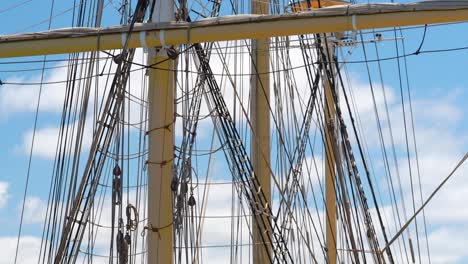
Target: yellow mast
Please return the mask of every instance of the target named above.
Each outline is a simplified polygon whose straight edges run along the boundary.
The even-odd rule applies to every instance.
[[[252,56],[251,71],[251,111],[250,115],[252,127],[251,154],[252,163],[255,175],[265,196],[266,204],[256,200],[262,210],[271,208],[270,157],[270,121],[269,96],[270,92],[269,59],[269,39],[266,38],[252,40],[251,51]],[[273,238],[270,226],[271,220],[271,216],[261,212],[252,211],[253,264],[262,264],[271,263],[271,245],[269,241]],[[251,0],[251,12],[254,14],[269,14],[269,0],[261,1]],[[259,190],[252,190],[253,194]]]
[[[334,146],[336,145],[334,141],[336,140],[335,135],[336,114],[335,113],[335,101],[333,97],[331,84],[329,78],[335,78],[332,76],[328,76],[324,68],[322,75],[322,79],[324,88],[324,119],[325,141],[325,191],[326,213],[325,217],[326,221],[326,236],[327,258],[329,264],[336,264],[337,259],[336,218],[336,204],[335,181],[335,151]],[[322,46],[326,59],[326,63],[330,65],[329,69],[333,68],[334,46],[329,40],[326,44],[322,38]],[[322,34],[326,38],[332,35],[330,34]]]
[[[175,118],[174,111],[175,73],[174,75],[175,62],[168,57],[165,47],[148,49],[148,64],[153,65],[157,64],[157,68],[149,68],[148,107],[149,121],[148,134],[148,225],[147,264],[154,264],[173,263],[172,199],[171,182],[173,175],[174,141],[174,123]],[[174,20],[174,6],[172,1],[164,0],[156,0],[155,9],[152,15],[153,22],[164,22]]]

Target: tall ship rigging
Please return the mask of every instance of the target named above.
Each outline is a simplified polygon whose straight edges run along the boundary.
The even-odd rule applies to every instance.
[[[21,91],[34,118],[32,130],[25,138],[25,182],[20,183],[24,195],[20,203],[16,238],[6,263],[254,263],[462,263],[468,259],[466,253],[452,258],[439,254],[442,240],[437,237],[438,217],[451,216],[464,208],[445,209],[438,195],[466,171],[467,147],[466,135],[451,143],[446,137],[459,133],[439,134],[436,129],[450,117],[462,123],[455,128],[465,131],[463,102],[460,110],[438,101],[434,103],[421,101],[421,85],[440,80],[450,67],[459,73],[457,58],[439,59],[439,55],[466,53],[466,37],[460,36],[448,46],[433,39],[452,28],[462,29],[468,20],[468,1],[431,1],[411,3],[367,3],[332,0],[285,1],[167,0],[82,0],[50,2],[49,18],[20,32],[8,32],[0,37],[0,109],[6,113],[22,105],[8,99]],[[439,75],[423,74],[411,67],[411,62],[421,57],[426,68],[439,67]],[[13,2],[0,13],[23,8],[34,0]],[[460,186],[446,202],[463,200],[464,189]],[[28,234],[35,234],[34,251],[25,251]],[[42,202],[32,202],[30,193],[42,192]],[[434,160],[427,158],[431,151],[440,151]],[[30,30],[47,24],[47,31]],[[413,81],[412,76],[425,77],[424,81]],[[34,222],[38,228],[32,231],[27,226]],[[35,206],[44,208],[31,216]],[[65,2],[73,7],[60,11]],[[458,101],[444,96],[439,100]],[[462,88],[459,98],[467,97]],[[40,123],[56,124],[47,128]]]

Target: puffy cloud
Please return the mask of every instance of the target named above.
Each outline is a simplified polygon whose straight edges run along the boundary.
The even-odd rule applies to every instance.
[[[18,253],[18,258],[16,263],[21,264],[34,264],[38,263],[38,258],[40,250],[41,238],[33,236],[23,236],[20,241]],[[3,250],[0,250],[0,264],[9,264],[14,263],[16,250],[17,241],[17,237],[0,237],[0,248]]]
[[[28,197],[27,197],[25,202],[24,209],[23,222],[26,224],[32,224],[36,223],[41,224],[44,222],[46,216],[47,210],[47,203],[38,197],[32,196]]]
[[[465,263],[468,257],[468,253],[466,250],[466,246],[468,243],[468,239],[466,235],[468,233],[468,229],[465,224],[465,226],[449,226],[443,227],[434,231],[430,233],[429,237],[431,252],[431,259],[432,263]]]
[[[41,100],[39,110],[42,113],[61,113],[64,102],[66,86],[63,82],[58,84],[46,84],[41,87],[38,85],[26,85],[26,86],[6,84],[0,90],[0,118],[7,118],[17,113],[26,112],[35,112],[40,88],[42,89]],[[145,115],[146,105],[144,95],[144,76],[141,71],[135,71],[130,73],[130,80],[127,88],[129,100],[125,102],[126,106],[125,121],[138,127]],[[33,155],[46,159],[52,159],[55,157],[57,144],[59,139],[60,127],[56,122],[45,126],[40,123],[35,133]],[[90,94],[87,117],[93,115],[95,105],[101,105],[106,95],[105,91],[102,87],[108,87],[108,76],[105,75],[91,81],[90,88]],[[51,70],[44,79],[46,83],[63,81],[67,79],[67,66]],[[92,130],[94,119],[90,117],[87,118],[83,136],[83,142],[82,151],[86,151],[90,147],[92,139]],[[29,154],[33,136],[33,130],[31,129],[23,133],[22,142],[17,148],[25,154]],[[72,142],[75,142],[78,126],[78,120],[68,124],[64,128],[69,134],[73,133]],[[40,76],[36,76],[29,79],[10,78],[5,82],[16,83],[26,82],[31,83],[40,81]],[[135,61],[140,64],[144,59],[144,55],[141,49],[138,49],[135,55]],[[83,97],[83,89],[74,89],[75,96],[74,99],[78,103]],[[113,72],[115,65],[112,63],[110,72]],[[96,88],[96,81],[101,88]],[[104,64],[100,64],[103,71]],[[131,131],[135,131],[134,126]],[[106,72],[109,70],[107,65]]]
[[[0,209],[6,206],[8,201],[9,196],[9,184],[8,182],[4,182],[0,181]]]
[[[0,118],[4,119],[18,113],[30,113],[36,111],[40,91],[41,97],[39,111],[45,113],[61,113],[64,104],[65,94],[67,87],[67,79],[69,74],[69,70],[66,63],[55,64],[52,69],[48,69],[44,74],[41,86],[41,74],[35,74],[30,77],[16,76],[9,77],[4,80],[4,84],[0,89]],[[134,98],[141,98],[142,78],[142,71],[133,71],[130,76],[132,85],[128,86],[130,96]],[[106,87],[108,83],[108,76],[104,75],[92,79],[90,84],[91,90],[91,95],[96,93],[95,87],[97,82],[100,87]],[[116,68],[114,63],[101,63],[99,73],[103,72],[105,73],[110,72],[111,79]],[[78,80],[75,87],[84,87],[87,83],[83,80],[79,80],[80,76],[84,75],[85,68],[78,67],[77,72]],[[137,49],[134,59],[135,62],[141,64],[145,58],[142,49]],[[100,101],[104,95],[104,89],[98,90],[98,101]],[[83,95],[75,90],[75,100],[81,99]],[[90,96],[91,106],[94,102],[94,96]],[[101,53],[102,58],[108,55]],[[24,83],[28,85],[21,85]]]
[[[34,139],[33,155],[39,157],[46,159],[54,159],[56,154],[60,131],[60,127],[56,126],[47,127],[36,129],[35,136],[33,131],[29,131],[24,134],[22,139],[22,143],[20,149],[24,154],[28,155],[30,151],[34,134]],[[92,141],[92,128],[90,122],[87,122],[84,129],[82,137],[82,145],[81,150],[84,151],[88,150],[91,145]],[[73,131],[73,136],[71,142],[75,143],[77,136],[77,122],[74,124],[68,125],[68,130],[66,126],[63,131]]]
[[[0,89],[0,118],[7,118],[15,113],[30,112],[35,112],[37,107],[37,102],[39,98],[39,91],[41,91],[41,99],[40,110],[46,112],[61,112],[65,95],[65,84],[45,84],[41,86],[39,85],[27,85],[5,84]],[[51,73],[42,81],[45,83],[64,81],[67,75],[67,67],[63,67],[52,70]],[[13,77],[6,80],[7,83],[40,83],[41,80],[40,75],[36,75],[31,78],[17,77]],[[57,66],[63,66],[62,64]]]

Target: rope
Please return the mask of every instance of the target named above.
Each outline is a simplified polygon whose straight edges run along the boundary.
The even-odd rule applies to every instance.
[[[160,227],[154,227],[151,223],[149,227],[147,226],[144,227],[144,229],[141,234],[142,237],[145,236],[145,230],[146,230],[157,233],[159,238],[160,238],[160,231],[170,227],[173,225],[173,222],[170,223],[164,226]]]
[[[400,229],[381,251],[383,252],[388,248],[389,248],[394,241],[400,236],[416,217],[432,199],[435,195],[445,184],[454,174],[458,169],[468,158],[468,153],[465,153],[464,157],[461,159],[455,167],[449,174],[436,188],[427,199],[424,203],[413,215]]]

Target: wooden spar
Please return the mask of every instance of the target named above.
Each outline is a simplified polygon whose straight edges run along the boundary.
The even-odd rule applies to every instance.
[[[251,98],[251,112],[250,114],[252,126],[251,156],[252,164],[255,174],[265,197],[265,203],[256,200],[262,210],[271,210],[270,149],[270,110],[269,105],[270,95],[269,38],[261,38],[252,40],[252,50],[251,73],[253,73],[250,80]],[[252,235],[253,245],[252,250],[253,260],[253,264],[264,264],[271,263],[272,237],[272,231],[270,227],[271,220],[271,216],[259,211],[256,212],[252,211]],[[269,14],[269,0],[263,1],[251,0],[252,14]],[[259,190],[252,190],[253,193]]]
[[[337,264],[337,248],[336,215],[337,211],[336,206],[335,177],[335,168],[336,164],[334,147],[336,144],[336,139],[335,135],[336,125],[335,101],[332,93],[331,80],[328,78],[333,78],[334,69],[334,45],[328,41],[328,43],[322,42],[322,47],[325,54],[326,61],[329,65],[332,76],[328,76],[325,68],[322,73],[324,90],[324,110],[325,144],[324,148],[325,154],[325,193],[326,199],[325,203],[326,209],[326,231],[327,263],[332,264]],[[329,34],[323,34],[323,40],[330,36]]]
[[[129,39],[129,48],[144,47],[155,47],[170,45],[242,39],[264,38],[278,36],[332,32],[378,28],[405,26],[463,21],[468,21],[468,4],[461,2],[449,2],[429,1],[412,4],[363,4],[332,7],[291,14],[255,16],[251,15],[243,15],[206,19],[194,22],[150,23],[136,25]],[[42,55],[102,50],[117,49],[122,48],[122,39],[126,37],[128,29],[125,25],[116,27],[87,29],[78,28],[38,33],[3,36],[0,37],[0,58]]]
[[[149,230],[147,240],[147,264],[166,263],[173,263],[173,235],[172,198],[171,183],[173,176],[174,142],[174,110],[175,77],[174,70],[176,61],[169,59],[165,47],[159,49],[151,48],[148,52],[148,65],[157,64],[159,68],[149,68],[148,99],[148,116],[149,120],[148,137],[148,222]],[[155,9],[152,17],[153,21],[169,21],[174,20],[174,3],[169,0],[156,0]]]

